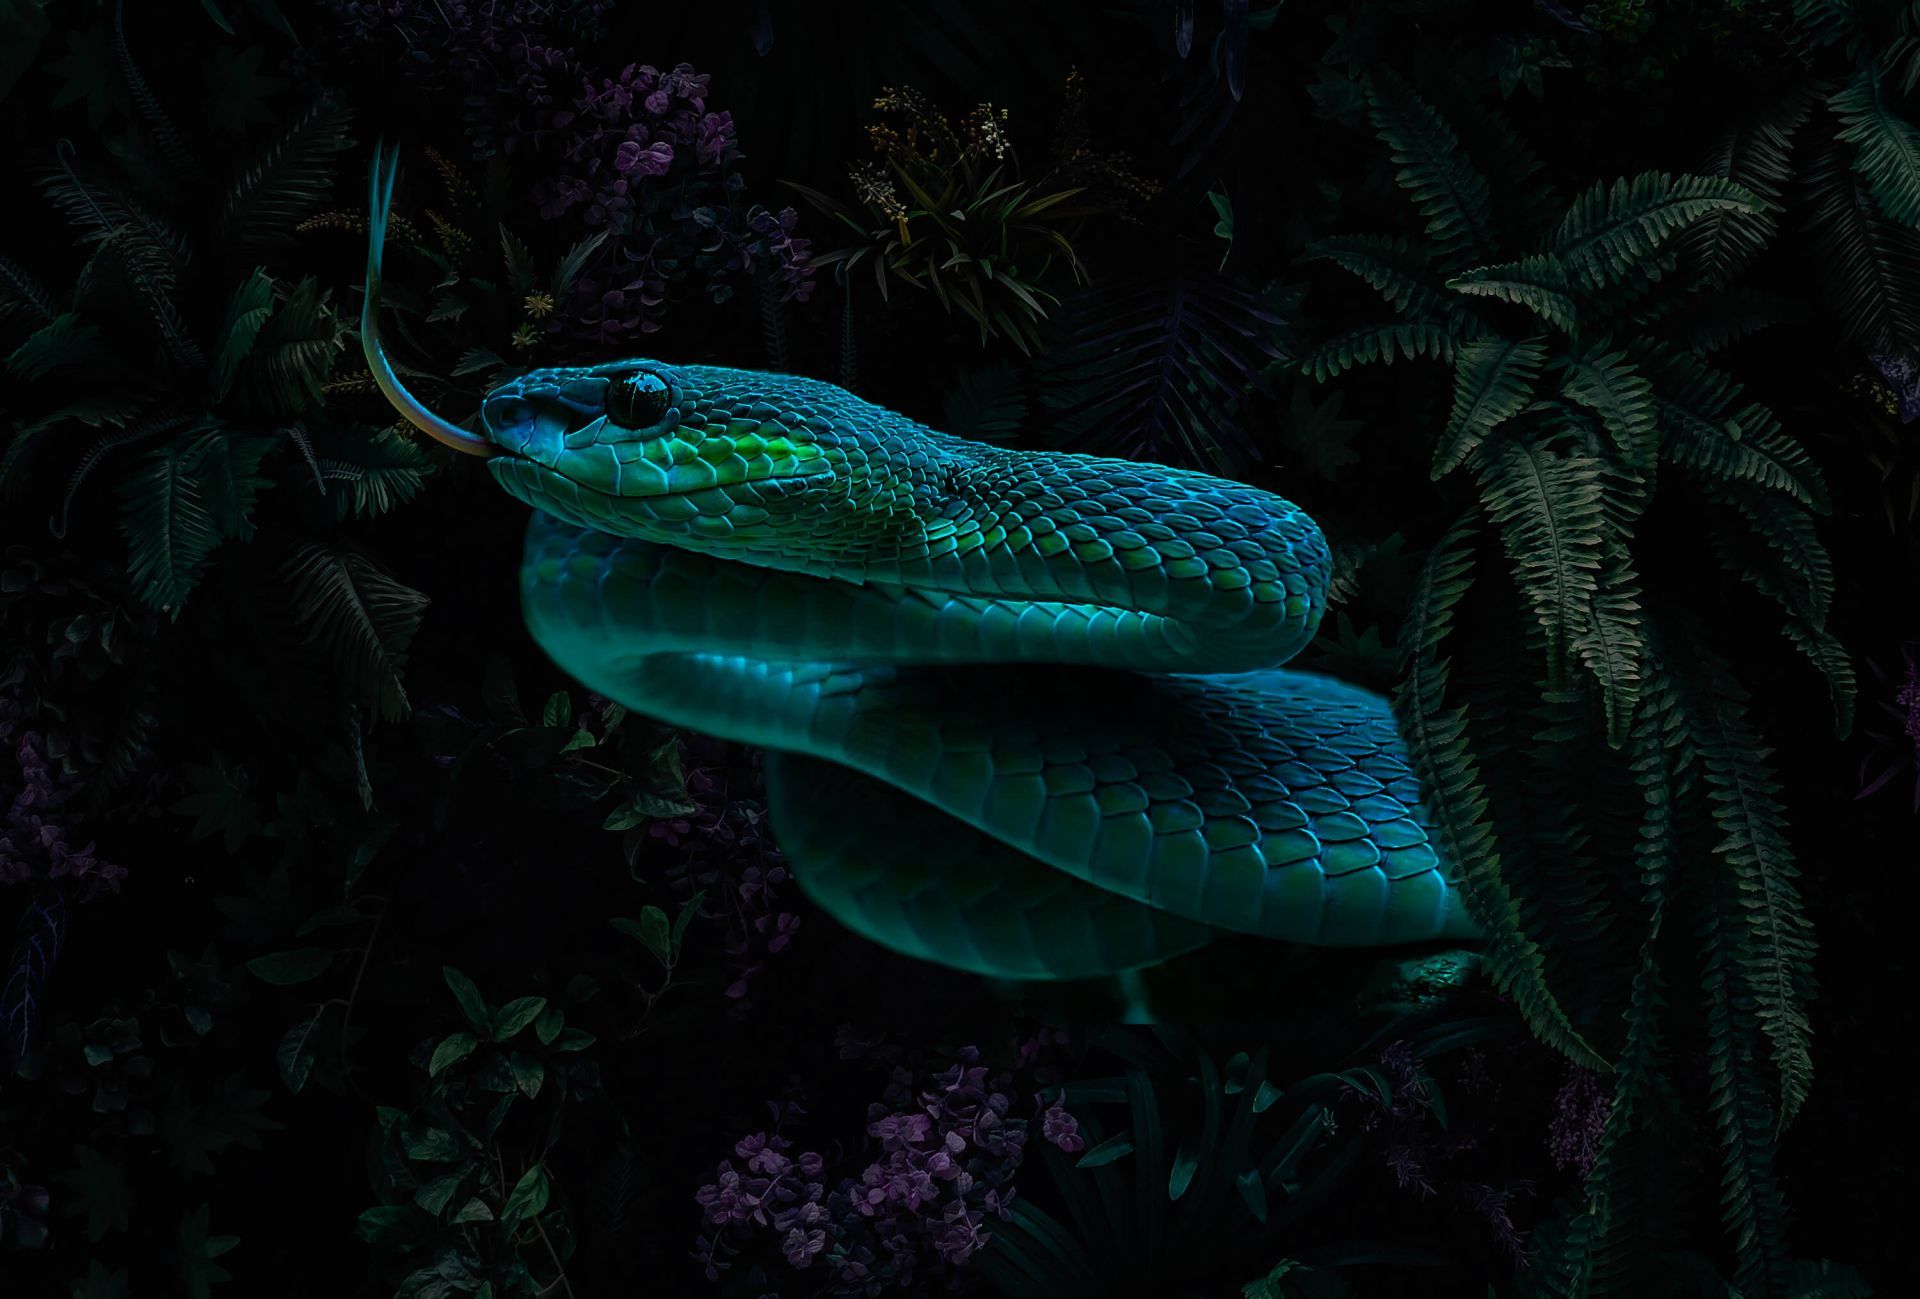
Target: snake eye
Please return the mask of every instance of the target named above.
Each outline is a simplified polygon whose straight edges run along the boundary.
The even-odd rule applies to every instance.
[[[671,402],[671,394],[667,383],[658,375],[650,371],[642,370],[614,380],[607,390],[605,400],[607,414],[616,424],[635,429],[649,428],[661,422]]]

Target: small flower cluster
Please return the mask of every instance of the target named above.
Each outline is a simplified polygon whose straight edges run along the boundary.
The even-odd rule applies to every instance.
[[[856,1176],[843,1176],[831,1188],[826,1159],[815,1151],[788,1156],[792,1143],[775,1133],[756,1133],[735,1144],[736,1159],[720,1163],[715,1180],[695,1193],[709,1234],[699,1237],[697,1255],[714,1281],[731,1264],[723,1260],[758,1245],[795,1269],[822,1273],[816,1294],[860,1297],[959,1286],[964,1265],[990,1240],[990,1219],[1006,1220],[1015,1194],[1012,1180],[1024,1157],[1029,1121],[1013,1117],[1013,1075],[991,1075],[971,1046],[922,1086],[906,1067],[896,1066],[881,1101],[869,1106],[866,1133],[879,1147]],[[1075,1121],[1057,1101],[1038,1115],[1042,1137],[1066,1152],[1084,1148]]]
[[[787,908],[786,887],[792,877],[766,826],[764,806],[754,795],[759,777],[759,755],[744,760],[716,741],[691,736],[683,742],[687,768],[686,795],[695,809],[680,817],[657,819],[648,825],[648,849],[667,860],[661,874],[679,896],[705,891],[702,915],[720,921],[725,930],[723,949],[733,977],[725,991],[741,1014],[750,1006],[751,981],[764,970],[767,961],[788,950],[802,918]]]
[[[81,882],[83,898],[117,887],[126,871],[97,857],[94,842],[76,848],[70,837],[70,815],[64,810],[85,785],[79,777],[54,769],[43,734],[24,725],[18,700],[0,694],[0,748],[12,756],[17,774],[10,777],[0,767],[0,800],[7,807],[0,821],[0,885],[36,880],[72,879]]]
[[[1610,1115],[1611,1099],[1592,1070],[1570,1065],[1567,1081],[1556,1095],[1547,1146],[1557,1168],[1573,1167],[1583,1179],[1588,1176],[1598,1156],[1599,1145]]]
[[[532,197],[547,220],[571,220],[584,235],[608,234],[607,250],[575,286],[572,318],[553,323],[590,342],[613,343],[630,334],[656,331],[673,285],[698,278],[714,303],[726,302],[742,281],[757,281],[784,301],[806,301],[814,284],[808,241],[794,235],[798,217],[790,207],[778,213],[743,202],[744,178],[734,167],[741,155],[731,114],[708,107],[709,77],[682,63],[667,71],[631,64],[614,77],[595,78],[573,68],[577,91],[563,102],[545,92],[545,71],[556,65],[551,52],[527,48],[523,55],[540,66],[541,95],[526,129],[507,144],[553,154],[563,169],[534,183]]]

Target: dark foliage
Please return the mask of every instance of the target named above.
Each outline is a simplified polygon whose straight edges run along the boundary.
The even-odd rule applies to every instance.
[[[1336,6],[1219,0],[653,5],[596,0],[226,0],[136,5],[0,1],[0,92],[10,197],[0,276],[0,1293],[88,1298],[309,1292],[430,1299],[608,1294],[1166,1296],[1864,1294],[1911,1271],[1888,1202],[1910,1178],[1894,1068],[1911,914],[1895,897],[1919,812],[1920,8],[1893,0],[1377,0]],[[452,419],[533,365],[644,353],[824,376],[956,434],[1189,464],[1274,488],[1319,518],[1335,547],[1334,612],[1301,663],[1395,693],[1405,731],[1489,939],[1480,952],[1332,952],[1225,941],[1115,988],[994,986],[877,951],[805,902],[765,821],[758,754],[660,728],[572,685],[535,653],[516,616],[521,511],[480,473],[398,428],[356,357],[367,163],[377,136],[406,143],[386,277],[389,343],[406,380]],[[1164,1026],[1113,1026],[1143,1000]]]

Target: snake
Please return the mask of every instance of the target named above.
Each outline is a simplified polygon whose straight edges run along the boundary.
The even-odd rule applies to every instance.
[[[433,412],[401,383],[379,335],[383,251],[399,151],[380,146],[373,166],[362,343],[375,383],[405,420],[453,450],[480,457],[497,487],[533,508],[518,576],[523,621],[534,642],[571,679],[643,717],[765,750],[766,817],[803,893],[846,928],[900,954],[1001,979],[1057,980],[1126,975],[1195,950],[1223,931],[1322,947],[1377,947],[1478,937],[1457,869],[1436,844],[1414,767],[1386,697],[1330,676],[1282,667],[1312,641],[1326,612],[1333,555],[1318,524],[1290,501],[1243,483],[1159,463],[1003,446],[949,435],[815,377],[646,359],[533,369],[488,391],[469,429]]]

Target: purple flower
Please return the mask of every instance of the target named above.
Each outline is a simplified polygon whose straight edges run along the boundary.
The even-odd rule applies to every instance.
[[[1557,1168],[1573,1167],[1583,1179],[1589,1174],[1598,1156],[1598,1149],[1609,1119],[1611,1101],[1593,1071],[1572,1065],[1566,1082],[1557,1094],[1549,1130],[1549,1150]]]
[[[1079,1136],[1078,1122],[1064,1107],[1060,1100],[1056,1100],[1042,1115],[1042,1134],[1047,1141],[1065,1153],[1077,1153],[1085,1148],[1085,1140]]]

